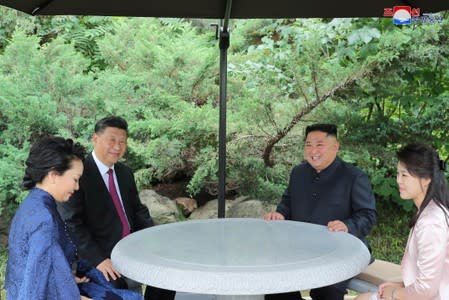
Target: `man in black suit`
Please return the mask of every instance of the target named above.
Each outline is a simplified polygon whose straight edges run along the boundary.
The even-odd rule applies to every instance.
[[[79,182],[80,188],[68,201],[59,205],[57,209],[76,237],[80,259],[85,259],[103,273],[106,279],[119,288],[126,288],[131,281],[122,277],[112,264],[110,257],[113,247],[125,236],[133,232],[152,226],[153,224],[148,208],[141,203],[132,170],[118,161],[124,156],[127,147],[128,127],[127,122],[121,117],[112,116],[101,119],[95,124],[95,131],[92,137],[93,152],[86,157],[84,164],[84,172]],[[174,299],[175,292],[148,286],[145,291],[145,299]]]
[[[266,213],[264,220],[292,220],[323,225],[327,226],[329,230],[348,232],[362,240],[369,248],[365,237],[370,231],[376,220],[375,200],[368,177],[365,173],[356,167],[341,160],[337,155],[339,148],[339,143],[337,139],[337,126],[330,124],[316,124],[306,127],[304,154],[306,161],[296,166],[291,172],[289,183],[275,212]],[[313,300],[343,300],[346,292],[348,281],[344,281],[327,287],[312,289],[310,293]],[[302,299],[299,292],[280,294],[266,295],[265,300],[279,300]]]

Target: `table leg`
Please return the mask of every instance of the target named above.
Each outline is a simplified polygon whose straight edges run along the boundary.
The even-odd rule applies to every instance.
[[[264,300],[264,295],[216,295],[215,298],[215,300]]]

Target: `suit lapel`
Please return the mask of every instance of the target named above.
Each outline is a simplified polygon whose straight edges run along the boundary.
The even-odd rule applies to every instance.
[[[85,174],[89,175],[87,179],[91,184],[91,186],[96,188],[98,194],[100,194],[107,195],[110,201],[112,201],[112,200],[109,193],[108,188],[105,184],[102,175],[99,170],[91,153],[90,153],[86,159],[84,163],[86,170]]]

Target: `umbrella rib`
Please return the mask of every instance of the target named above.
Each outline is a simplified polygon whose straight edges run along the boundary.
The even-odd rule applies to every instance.
[[[43,9],[49,5],[50,3],[54,1],[55,0],[49,0],[47,1],[46,1],[39,6],[33,9],[33,12],[32,10],[31,15],[33,15],[33,16],[37,14]]]

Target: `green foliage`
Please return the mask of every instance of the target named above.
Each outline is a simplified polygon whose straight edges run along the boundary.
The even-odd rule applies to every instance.
[[[395,181],[396,149],[409,142],[432,143],[444,160],[449,160],[449,20],[447,14],[439,24],[396,27],[389,19],[348,18],[344,19],[270,20],[233,20],[229,62],[227,112],[227,172],[226,190],[276,203],[285,188],[291,168],[302,160],[303,127],[313,122],[332,122],[339,125],[342,158],[357,165],[369,175],[378,201],[379,222],[370,238],[375,257],[400,262],[408,230],[407,223],[414,209],[412,203],[399,198]],[[55,134],[74,138],[89,147],[95,121],[106,115],[119,114],[129,121],[129,147],[125,160],[134,170],[139,189],[158,182],[169,182],[181,178],[190,180],[187,188],[192,197],[202,191],[217,194],[218,144],[218,50],[213,30],[206,30],[205,22],[174,19],[83,17],[31,17],[0,6],[0,182],[0,211],[11,215],[24,194],[20,186],[29,146],[42,135]],[[278,136],[269,155],[274,164],[269,168],[263,158],[269,141]],[[5,260],[4,251],[0,256],[0,273]]]
[[[412,210],[412,205],[401,200],[397,193],[394,178],[396,161],[395,153],[400,146],[412,142],[421,142],[431,144],[439,151],[442,158],[447,159],[448,121],[449,98],[447,92],[448,72],[447,47],[441,47],[441,42],[446,41],[448,37],[444,32],[448,27],[447,18],[442,24],[431,26],[421,26],[413,28],[404,27],[400,29],[379,27],[383,31],[379,41],[375,46],[378,50],[376,55],[381,62],[379,66],[381,76],[372,77],[367,80],[361,80],[351,93],[345,97],[340,97],[341,106],[337,108],[340,112],[333,120],[338,123],[344,124],[345,136],[345,143],[352,145],[359,145],[361,140],[369,153],[365,156],[374,163],[366,169],[370,176],[375,190],[381,200],[392,200],[407,211]],[[351,105],[348,110],[348,98]]]
[[[1,14],[0,23],[0,54],[8,44],[14,33],[17,28],[29,34],[33,34],[35,30],[36,26],[37,19],[27,15],[24,13],[1,6],[0,7],[0,16]]]
[[[290,169],[302,159],[303,127],[312,122],[328,121],[339,124],[343,158],[356,164],[368,173],[379,201],[391,201],[403,206],[398,196],[394,179],[395,152],[400,145],[412,141],[432,143],[444,157],[448,156],[448,58],[448,21],[446,16],[442,23],[431,26],[397,27],[384,19],[282,20],[260,20],[234,21],[229,59],[227,135],[227,190],[275,202],[284,190]],[[121,114],[130,124],[129,150],[125,159],[135,170],[139,188],[161,181],[167,182],[181,178],[191,179],[187,189],[193,196],[203,190],[214,194],[217,190],[218,109],[218,53],[213,31],[204,30],[204,23],[173,19],[83,17],[45,17],[33,18],[2,8],[3,15],[1,36],[6,38],[0,49],[0,148],[5,158],[0,166],[2,191],[0,203],[7,207],[20,195],[20,179],[29,145],[42,135],[55,134],[76,138],[87,146],[96,120],[108,114]],[[280,135],[269,155],[274,163],[269,169],[262,157],[269,140]]]
[[[7,250],[0,245],[0,299],[6,299],[6,292],[4,289],[4,280],[6,272],[7,260]]]
[[[239,152],[231,152],[229,159],[232,168],[229,170],[227,179],[228,185],[233,183],[239,188],[234,188],[244,195],[251,195],[257,199],[262,199],[274,204],[278,204],[280,196],[285,191],[285,183],[288,182],[288,177],[290,170],[287,169],[285,165],[278,165],[272,168],[266,168],[262,159],[261,158],[247,157],[240,157]]]
[[[2,17],[0,20],[0,49],[4,48],[16,30],[22,31],[39,39],[40,46],[46,44],[59,37],[63,41],[68,44],[73,44],[76,49],[82,54],[91,60],[88,70],[92,69],[103,68],[104,64],[97,45],[97,39],[103,37],[107,31],[112,29],[111,24],[112,18],[106,17],[97,17],[85,16],[81,17],[67,16],[56,16],[52,17],[40,16],[33,17],[11,9],[0,7],[0,14]]]
[[[22,192],[21,185],[24,168],[24,162],[28,153],[22,149],[15,148],[13,145],[5,144],[0,144],[0,157],[3,157],[0,161],[0,174],[3,174],[0,178],[0,204],[0,215],[3,214],[7,216],[12,214],[17,206],[24,198],[24,192]],[[6,208],[10,211],[2,212],[3,208]],[[25,150],[29,145],[25,145]]]
[[[44,46],[40,46],[37,38],[27,35],[22,31],[16,31],[13,35],[11,41],[4,50],[0,62],[0,151],[2,159],[0,166],[1,177],[0,182],[0,200],[1,206],[12,210],[21,199],[21,179],[23,175],[24,163],[30,144],[43,135],[56,134],[70,136],[73,129],[72,123],[86,106],[81,103],[80,97],[85,86],[91,79],[87,76],[82,74],[86,62],[81,57],[71,46],[63,43],[58,39]]]
[[[197,156],[195,162],[199,164],[187,187],[190,194],[194,195],[200,192],[203,187],[211,194],[216,195],[218,194],[218,189],[217,184],[218,178],[217,174],[218,170],[218,158],[217,153],[215,148],[207,147],[200,150],[200,152]]]
[[[107,17],[87,17],[59,16],[61,17],[51,18],[51,24],[49,27],[50,32],[47,33],[47,36],[58,35],[68,43],[72,43],[78,51],[91,60],[88,70],[97,68],[102,69],[105,67],[104,62],[97,43],[97,40],[102,38],[105,34],[111,30],[112,19]]]
[[[373,257],[399,264],[400,264],[404,251],[410,228],[408,224],[412,217],[415,211],[405,212],[393,204],[384,202],[377,202],[378,220],[372,231],[368,236],[368,240],[370,245],[373,250]]]

